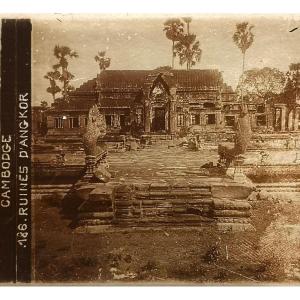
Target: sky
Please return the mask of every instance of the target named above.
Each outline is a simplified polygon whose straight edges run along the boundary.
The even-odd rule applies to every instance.
[[[94,58],[98,51],[106,50],[107,56],[111,58],[111,65],[109,69],[116,70],[134,69],[139,70],[145,69],[150,70],[160,66],[171,65],[171,41],[167,39],[163,30],[163,22],[171,16],[165,15],[148,16],[150,15],[129,16],[123,15],[66,15],[52,16],[41,15],[32,20],[33,25],[32,40],[32,74],[33,104],[38,106],[42,100],[52,104],[52,96],[46,92],[49,82],[43,78],[46,73],[52,69],[52,65],[56,63],[56,59],[53,54],[54,45],[68,46],[79,54],[78,58],[70,60],[69,71],[75,75],[72,85],[77,87],[87,80],[95,78],[99,71],[99,67]],[[246,69],[269,67],[277,68],[284,72],[288,70],[288,65],[293,62],[300,62],[300,15],[296,16],[289,15],[281,16],[269,15],[265,16],[259,15],[192,15],[192,22],[190,26],[190,32],[195,33],[202,49],[201,61],[193,68],[202,69],[217,69],[222,71],[225,82],[235,88],[241,73],[242,59],[241,52],[233,42],[232,38],[236,23],[246,21],[255,26],[253,32],[255,36],[253,44],[246,53]],[[179,65],[176,58],[175,68],[186,68]],[[291,33],[290,30],[299,26],[299,29]]]

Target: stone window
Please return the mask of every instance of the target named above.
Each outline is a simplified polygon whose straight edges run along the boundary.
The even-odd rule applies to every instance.
[[[73,117],[69,118],[69,128],[79,128],[79,118],[77,117]]]
[[[200,125],[200,115],[198,114],[192,114],[191,117],[191,125]]]
[[[208,114],[205,116],[206,120],[206,125],[212,125],[216,124],[216,118],[215,114]]]
[[[264,113],[265,111],[265,106],[263,105],[258,105],[257,108],[257,113]]]
[[[84,119],[84,124],[86,128],[88,124],[88,118],[86,116]]]
[[[235,116],[225,116],[225,126],[232,127],[236,126],[235,125]]]
[[[266,115],[258,115],[256,118],[256,122],[257,126],[266,126]]]
[[[112,115],[105,115],[105,119],[107,127],[108,126],[112,126],[112,122],[113,120]]]
[[[223,110],[226,112],[230,112],[231,108],[231,105],[227,104],[223,106]]]
[[[142,109],[137,109],[137,122],[138,124],[142,124],[143,118],[141,117],[143,117],[142,113]]]
[[[183,126],[184,124],[184,114],[178,114],[177,117],[177,126]]]
[[[63,118],[62,117],[58,117],[54,119],[54,127],[57,128],[63,128]]]

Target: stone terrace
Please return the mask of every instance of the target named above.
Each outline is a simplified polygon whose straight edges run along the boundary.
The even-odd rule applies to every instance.
[[[200,167],[206,163],[212,161],[215,165],[218,160],[218,156],[216,150],[205,150],[197,152],[188,150],[180,147],[169,148],[165,145],[155,145],[139,151],[130,151],[122,153],[109,153],[108,160],[110,170],[115,178],[124,178],[128,183],[128,180],[148,182],[162,180],[160,181],[170,180],[178,178],[183,179],[190,179],[193,177],[201,177],[205,175],[205,170]]]

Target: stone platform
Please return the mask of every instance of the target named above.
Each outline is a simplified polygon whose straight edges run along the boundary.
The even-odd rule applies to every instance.
[[[208,180],[176,181],[162,182],[158,181],[149,183],[137,183],[125,184],[114,182],[85,185],[76,187],[77,194],[83,201],[78,210],[78,232],[96,232],[113,228],[184,227],[213,226],[221,230],[254,230],[250,223],[251,207],[247,200],[248,197],[254,189],[252,185],[225,181],[218,178],[209,178]]]

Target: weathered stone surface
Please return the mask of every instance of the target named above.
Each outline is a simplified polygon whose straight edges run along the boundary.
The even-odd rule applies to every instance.
[[[98,200],[105,201],[112,201],[112,194],[113,190],[109,187],[104,184],[103,183],[100,187],[98,186],[90,192],[89,197],[89,201],[100,201]]]
[[[251,184],[228,183],[223,182],[225,183],[220,184],[216,184],[212,185],[211,192],[212,190],[212,196],[216,198],[220,198],[239,199],[246,199],[254,189],[254,186]]]
[[[83,143],[86,155],[90,155],[97,156],[103,149],[98,147],[97,142],[98,138],[103,137],[106,133],[106,124],[104,116],[100,113],[98,108],[96,104],[94,106],[90,108],[88,115],[88,122],[85,133],[84,132],[83,139]]]
[[[95,184],[83,184],[83,185],[76,187],[75,188],[75,192],[78,197],[83,200],[88,200],[89,198],[90,193],[98,186]]]
[[[232,182],[225,183],[221,180],[208,185],[202,183],[198,185],[196,182],[190,184],[184,180],[175,183],[159,182],[154,182],[150,184],[126,184],[110,185],[101,184],[90,192],[89,200],[81,207],[81,220],[88,220],[88,222],[79,223],[91,226],[95,224],[98,226],[107,222],[114,224],[125,224],[133,226],[153,226],[182,224],[182,226],[200,226],[204,221],[213,224],[243,224],[239,229],[244,230],[248,226],[251,213],[251,206],[246,200],[253,189],[251,185],[239,184]],[[90,219],[102,221],[93,223]],[[231,227],[228,225],[226,230]]]
[[[213,206],[215,210],[237,209],[240,210],[249,210],[251,209],[251,205],[246,201],[234,201],[226,199],[222,198],[224,199],[213,199]]]

